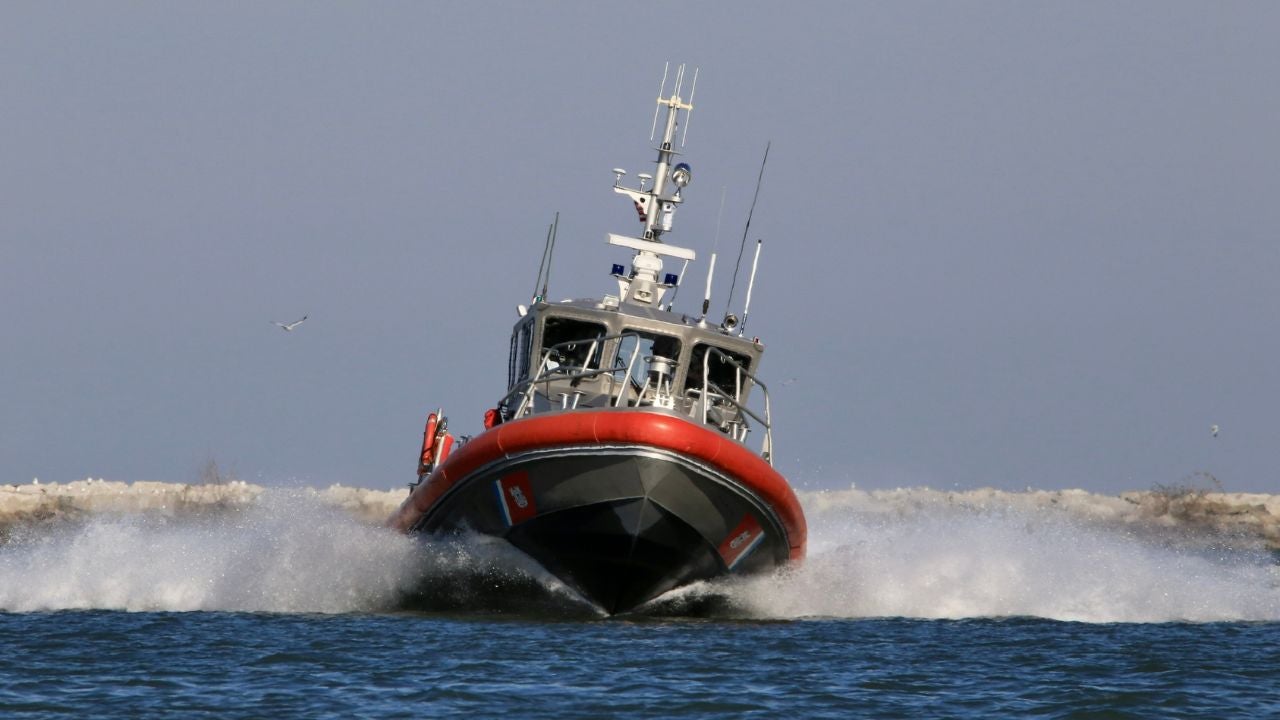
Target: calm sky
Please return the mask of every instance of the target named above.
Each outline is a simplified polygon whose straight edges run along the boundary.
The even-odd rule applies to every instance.
[[[747,331],[769,347],[762,370],[773,385],[778,466],[798,487],[1077,488],[1111,492],[1217,479],[1228,491],[1280,492],[1280,3],[1261,2],[631,3],[600,2],[124,3],[7,2],[0,6],[0,483],[83,479],[194,481],[209,458],[253,483],[392,487],[412,481],[424,413],[443,405],[456,432],[472,433],[505,387],[508,329],[532,290],[548,222],[562,213],[550,295],[579,298],[611,292],[610,265],[629,256],[604,244],[606,232],[636,232],[634,209],[611,189],[614,167],[651,172],[650,121],[665,60],[701,68],[685,157],[694,171],[671,241],[710,255],[723,191],[720,256],[736,253],[766,141],[773,144],[750,234],[766,241]],[[695,312],[706,266],[698,262],[676,308]],[[724,310],[731,264],[720,264],[714,308]],[[271,325],[311,316],[291,334]]]

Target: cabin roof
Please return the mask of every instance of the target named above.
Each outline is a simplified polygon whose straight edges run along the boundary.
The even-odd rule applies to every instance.
[[[539,302],[530,309],[531,314],[560,315],[581,319],[598,318],[608,326],[614,318],[622,318],[619,322],[644,330],[663,331],[695,341],[709,342],[724,348],[756,355],[761,354],[765,346],[753,338],[747,338],[725,333],[718,327],[709,323],[700,325],[697,317],[691,317],[687,314],[674,312],[628,303],[607,306],[601,299],[569,299],[558,302]]]

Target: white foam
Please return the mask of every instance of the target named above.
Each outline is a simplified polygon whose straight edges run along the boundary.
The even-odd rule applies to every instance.
[[[922,491],[891,512],[851,494],[844,502],[817,502],[813,495],[805,498],[810,526],[809,557],[799,568],[733,585],[728,592],[755,616],[777,618],[816,616],[854,618],[886,616],[949,618],[1030,616],[1084,622],[1129,622],[1251,620],[1280,620],[1280,569],[1257,549],[1230,549],[1211,543],[1170,543],[1168,537],[1151,536],[1082,519],[1078,514],[1022,508],[983,508],[956,506]]]
[[[269,494],[256,505],[214,518],[181,520],[143,515],[100,516],[80,525],[13,538],[0,549],[0,609],[17,612],[68,609],[277,611],[281,612],[339,612],[385,608],[420,575],[420,549],[406,536],[360,523],[348,513],[323,505],[300,494]]]
[[[1228,621],[1280,621],[1280,566],[1255,546],[1226,547],[1229,537],[1194,538],[1192,528],[1139,525],[1123,512],[1135,505],[1120,499],[1065,493],[1048,498],[971,493],[964,496],[925,490],[802,494],[810,528],[809,554],[801,566],[770,576],[714,586],[713,592],[727,592],[750,616],[763,618],[904,616],[922,619],[1027,616],[1089,622]],[[0,610],[15,612],[74,609],[270,611],[274,612],[359,612],[393,610],[406,591],[433,585],[449,593],[468,575],[486,585],[505,572],[524,576],[554,595],[567,596],[565,589],[500,543],[427,543],[373,526],[312,493],[271,490],[239,509],[205,517],[180,518],[133,513],[95,515],[85,524],[23,531],[0,546]],[[706,592],[705,585],[678,594]]]

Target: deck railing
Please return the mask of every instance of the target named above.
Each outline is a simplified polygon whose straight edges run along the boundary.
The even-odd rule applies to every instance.
[[[507,406],[518,397],[519,401],[512,419],[523,417],[532,411],[534,397],[541,384],[543,395],[550,399],[552,382],[577,381],[608,375],[617,380],[616,374],[624,368],[591,367],[593,360],[599,365],[603,360],[599,355],[604,342],[633,336],[637,341],[625,368],[627,379],[631,377],[640,348],[638,333],[629,332],[586,339],[564,341],[547,347],[543,353],[535,375],[518,383],[499,401],[499,406]],[[574,349],[583,344],[589,345],[585,366],[563,366],[552,358],[562,357],[562,351]],[[627,386],[625,381],[620,383],[616,396],[611,394],[609,406],[615,407],[620,405]]]
[[[645,400],[648,381],[643,385],[635,381],[633,374],[642,346],[640,333],[626,332],[617,334],[561,342],[546,347],[533,377],[517,382],[499,402],[499,407],[507,407],[516,402],[511,419],[521,418],[533,412],[535,398],[539,391],[550,403],[553,383],[571,383],[603,376],[610,376],[618,389],[609,388],[607,407],[635,407]],[[771,406],[767,385],[729,354],[707,344],[703,360],[701,388],[691,387],[688,391],[689,395],[699,394],[689,412],[704,424],[711,424],[719,427],[739,442],[745,442],[751,428],[745,417],[753,420],[766,430],[761,449],[761,456],[772,465],[772,441]],[[624,366],[603,367],[602,350],[604,343],[630,337],[636,340]],[[732,394],[709,380],[710,361],[713,354],[721,361],[734,367],[734,388]],[[762,390],[764,401],[763,416],[742,403],[744,379]],[[575,350],[582,345],[589,345],[585,363],[582,367],[561,365],[555,358],[561,358],[565,350]],[[716,405],[729,405],[736,411],[734,420],[711,422],[708,415]],[[581,395],[580,391],[570,400],[569,393],[561,393],[561,409],[576,409]],[[634,399],[626,397],[629,388],[634,394]],[[590,367],[594,361],[600,367]]]
[[[731,405],[742,415],[752,418],[766,430],[760,454],[772,465],[772,443],[771,406],[767,385],[741,365],[734,357],[709,344],[704,355],[702,373],[703,385],[699,402],[701,406],[701,419],[704,424],[708,424],[708,414],[714,403],[722,401]],[[734,392],[731,394],[710,381],[710,360],[713,354],[734,367]],[[761,389],[764,400],[764,416],[762,417],[740,400],[743,396],[743,380],[744,376]],[[750,430],[749,423],[739,420],[734,420],[727,423],[730,434],[737,440],[744,443]]]

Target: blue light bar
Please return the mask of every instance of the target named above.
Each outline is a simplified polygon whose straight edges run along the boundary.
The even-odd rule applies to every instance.
[[[675,286],[674,285],[678,284],[678,275],[674,273],[666,273],[664,277],[664,284]]]
[[[624,274],[625,270],[624,266],[622,264],[618,264],[614,263],[616,264],[612,264],[612,275],[620,275]]]

